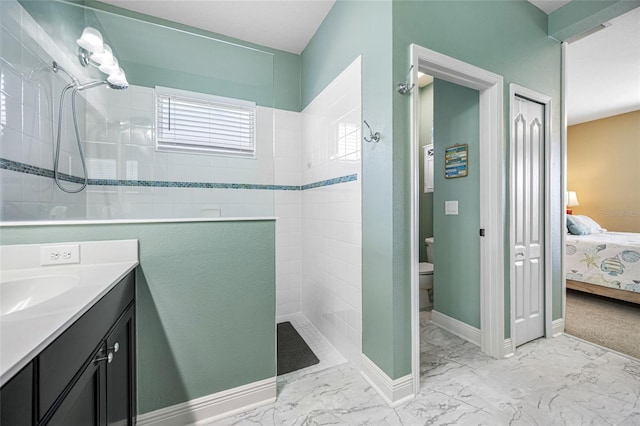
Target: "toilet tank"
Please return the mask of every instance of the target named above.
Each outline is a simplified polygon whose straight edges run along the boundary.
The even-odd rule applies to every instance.
[[[433,265],[434,261],[433,255],[434,245],[434,238],[432,237],[427,237],[429,238],[425,238],[426,251],[427,257],[427,262],[432,263]]]

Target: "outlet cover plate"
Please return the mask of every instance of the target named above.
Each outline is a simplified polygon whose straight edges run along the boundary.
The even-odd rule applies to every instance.
[[[40,255],[41,265],[54,265],[67,264],[80,263],[80,255],[79,244],[66,244],[62,245],[48,245],[40,247]]]
[[[459,201],[456,200],[452,201],[445,201],[445,215],[458,215],[458,202]]]

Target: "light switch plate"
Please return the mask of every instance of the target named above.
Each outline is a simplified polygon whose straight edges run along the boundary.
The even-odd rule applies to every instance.
[[[445,201],[445,215],[458,215],[458,202],[459,201],[456,200],[452,201]]]
[[[40,255],[41,265],[52,265],[65,264],[80,263],[79,244],[66,244],[64,245],[49,245],[40,247]]]

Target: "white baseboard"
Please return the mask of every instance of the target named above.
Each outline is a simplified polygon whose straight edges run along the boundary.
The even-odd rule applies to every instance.
[[[431,322],[435,325],[448,331],[478,346],[481,346],[481,333],[480,329],[476,328],[454,318],[448,316],[437,311],[432,310]]]
[[[552,321],[552,337],[557,337],[563,334],[564,332],[565,327],[565,323],[564,318],[561,318],[556,320]]]
[[[276,398],[276,377],[271,378],[230,389],[164,408],[137,416],[137,426],[144,426],[150,425],[155,426],[193,425],[204,424],[266,404],[274,402]]]
[[[515,349],[513,345],[513,342],[511,338],[506,338],[504,341],[504,349],[503,356],[504,358],[508,358],[514,355],[514,351]]]
[[[410,374],[397,379],[392,379],[365,355],[361,354],[361,372],[364,377],[386,402],[389,406],[394,407],[398,406],[414,398],[413,376]]]
[[[299,317],[303,314],[300,312],[296,312],[298,313],[293,313],[282,315],[276,317],[276,323],[278,324],[284,322],[291,321],[297,317]]]

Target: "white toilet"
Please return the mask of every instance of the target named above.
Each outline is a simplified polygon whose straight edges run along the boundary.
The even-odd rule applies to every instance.
[[[433,272],[434,268],[433,263],[433,256],[434,240],[432,236],[425,239],[427,255],[427,262],[419,262],[419,304],[420,310],[427,310],[433,308]]]

